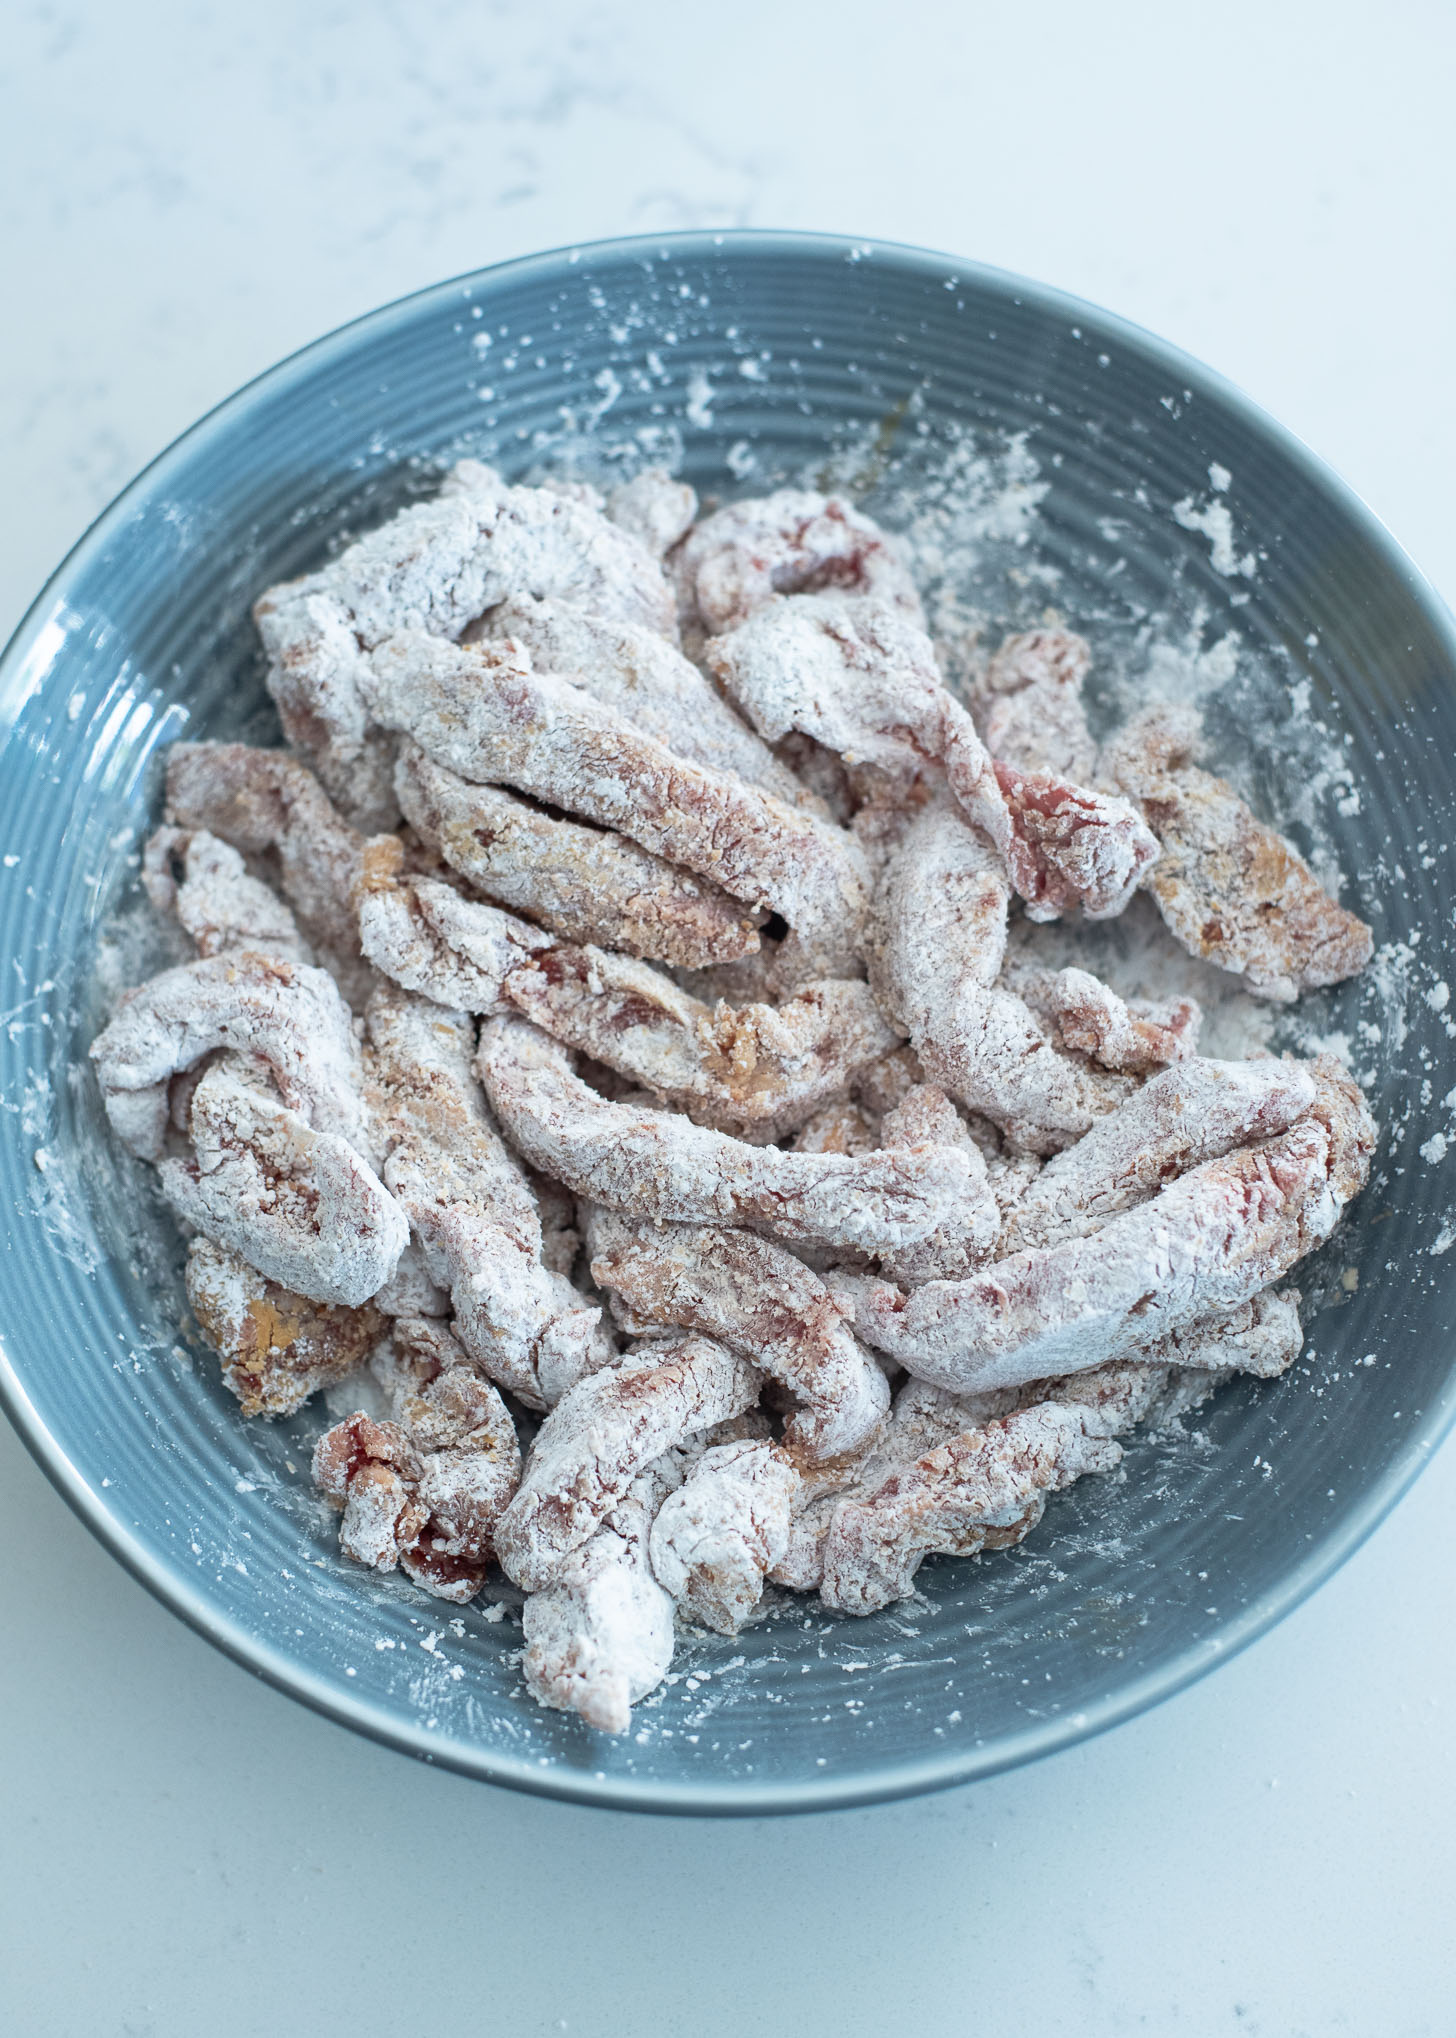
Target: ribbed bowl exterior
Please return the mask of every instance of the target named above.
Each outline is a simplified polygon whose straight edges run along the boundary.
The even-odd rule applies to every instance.
[[[1253,1637],[1327,1575],[1392,1504],[1452,1417],[1455,1270],[1448,1170],[1418,1154],[1456,1077],[1448,1009],[1456,806],[1456,649],[1449,617],[1368,511],[1298,444],[1221,380],[1146,334],[1055,292],[936,255],[810,236],[700,234],[585,247],[488,270],[388,307],[286,361],[200,423],[136,481],[85,537],[24,621],[0,668],[0,1394],[57,1487],[137,1576],[236,1659],[325,1712],[402,1749],[482,1778],[583,1801],[660,1810],[755,1812],[855,1803],[960,1781],[1065,1745],[1166,1695]],[[534,1706],[519,1683],[519,1628],[345,1566],[305,1476],[317,1408],[284,1425],[244,1424],[203,1348],[185,1333],[178,1242],[150,1182],[110,1144],[85,1057],[122,963],[97,964],[99,936],[135,887],[135,851],[157,811],[157,753],[176,736],[272,732],[248,609],[253,596],[430,487],[442,463],[469,451],[522,475],[546,463],[598,471],[626,453],[671,457],[702,492],[725,496],[820,471],[901,522],[970,446],[1003,484],[1034,476],[1032,523],[989,507],[971,579],[990,626],[1024,625],[1054,601],[1129,693],[1150,633],[1237,634],[1237,676],[1213,701],[1210,731],[1247,790],[1305,841],[1332,847],[1382,951],[1375,977],[1314,1001],[1314,1024],[1352,1046],[1383,1128],[1377,1179],[1303,1285],[1311,1351],[1286,1381],[1227,1387],[1200,1421],[1202,1445],[1135,1441],[1124,1479],[1092,1479],[1057,1500],[1021,1551],[924,1570],[925,1598],[861,1623],[792,1604],[736,1640],[685,1643],[670,1684],[618,1742]],[[1179,523],[1175,505],[1227,501],[1251,572],[1214,572],[1208,535]]]

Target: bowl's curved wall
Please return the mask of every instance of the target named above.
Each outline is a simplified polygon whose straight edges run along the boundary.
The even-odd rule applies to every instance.
[[[1362,506],[1231,389],[1147,336],[1058,295],[932,256],[802,237],[697,235],[592,248],[489,270],[387,309],[285,363],[188,433],[89,532],[26,621],[0,669],[0,1222],[0,1390],[57,1484],[141,1577],[225,1648],[306,1700],[425,1757],[531,1789],[656,1809],[751,1810],[850,1802],[949,1782],[1059,1746],[1177,1687],[1278,1616],[1352,1548],[1413,1473],[1451,1413],[1455,1219],[1433,1135],[1456,1131],[1451,1010],[1451,859],[1456,811],[1456,656],[1446,615]],[[1289,1381],[1228,1389],[1200,1425],[1209,1443],[1134,1443],[1124,1480],[1091,1480],[1056,1502],[1022,1551],[925,1571],[926,1600],[859,1624],[792,1605],[736,1642],[686,1646],[672,1683],[618,1744],[524,1699],[513,1659],[519,1631],[346,1568],[304,1478],[315,1415],[270,1428],[242,1423],[212,1366],[179,1338],[178,1247],[148,1182],[114,1153],[82,1062],[109,988],[139,955],[96,943],[125,888],[155,799],[155,753],[177,735],[269,730],[248,614],[251,596],[428,486],[439,463],[468,450],[520,475],[542,462],[592,472],[658,457],[718,495],[821,472],[918,534],[921,559],[946,571],[942,623],[1022,624],[1054,606],[1094,639],[1107,706],[1167,680],[1169,643],[1209,694],[1213,738],[1247,787],[1319,855],[1334,852],[1382,950],[1372,979],[1314,1000],[1300,1021],[1348,1040],[1385,1130],[1380,1169],[1355,1218],[1305,1280],[1311,1350]]]

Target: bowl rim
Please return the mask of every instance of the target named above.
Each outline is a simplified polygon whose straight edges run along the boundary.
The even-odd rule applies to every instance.
[[[965,1744],[879,1770],[759,1784],[739,1779],[722,1789],[551,1766],[449,1740],[343,1690],[228,1617],[142,1542],[51,1434],[26,1390],[21,1372],[0,1335],[0,1405],[54,1488],[97,1538],[150,1593],[214,1646],[275,1689],[386,1747],[465,1776],[564,1802],[657,1814],[740,1816],[827,1811],[892,1801],[994,1775],[1086,1741],[1169,1699],[1253,1643],[1300,1605],[1356,1552],[1401,1499],[1456,1422],[1456,1368],[1396,1450],[1385,1473],[1335,1530],[1293,1561],[1280,1584],[1164,1663],[1080,1712],[1037,1723],[988,1745]],[[293,351],[212,407],[146,464],[81,534],[27,609],[0,656],[0,751],[14,736],[6,705],[17,682],[28,688],[29,653],[72,576],[90,563],[141,501],[265,389],[275,395],[350,349],[362,333],[388,333],[430,307],[504,280],[566,273],[583,262],[711,257],[724,251],[787,256],[840,253],[845,260],[879,261],[939,281],[961,277],[1071,324],[1092,325],[1187,386],[1216,396],[1344,510],[1386,571],[1398,578],[1456,667],[1456,618],[1378,516],[1342,477],[1234,383],[1177,346],[1092,302],[1005,269],[901,243],[832,233],[726,228],[637,235],[574,243],[474,269],[387,302]]]

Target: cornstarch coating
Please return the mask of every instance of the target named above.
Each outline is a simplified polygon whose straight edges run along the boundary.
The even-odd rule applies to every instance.
[[[692,967],[728,961],[757,950],[759,942],[752,915],[721,889],[647,852],[621,835],[569,821],[500,788],[475,785],[435,762],[412,741],[403,742],[395,782],[401,809],[421,840],[472,886],[569,941],[600,944],[629,954]]]
[[[914,620],[889,603],[822,595],[771,601],[728,635],[708,642],[704,659],[764,736],[774,739],[792,732],[842,756],[852,789],[867,797],[880,789],[897,801],[945,782],[972,822],[991,838],[1032,918],[1050,919],[1081,905],[1090,918],[1120,913],[1157,854],[1157,842],[1127,802],[1067,781],[1060,773],[1020,770],[989,752],[966,709],[944,688],[932,642]]]
[[[638,1474],[680,1441],[757,1404],[763,1377],[751,1363],[705,1337],[687,1337],[650,1346],[643,1354],[580,1382],[552,1409],[535,1440],[520,1487],[505,1512],[497,1541],[502,1565],[516,1582],[533,1592],[557,1580],[572,1552],[587,1540],[624,1496]]]
[[[1111,1470],[1122,1452],[1078,1411],[1045,1401],[1019,1413],[972,1430],[927,1455],[862,1502],[846,1501],[836,1509],[826,1534],[820,1592],[828,1605],[867,1614],[907,1594],[921,1555],[935,1548],[948,1554],[974,1555],[991,1543],[1020,1540],[1041,1513],[1045,1494],[1090,1472]]]
[[[596,613],[670,632],[674,628],[671,596],[658,562],[636,537],[586,504],[545,489],[509,487],[488,466],[463,460],[437,499],[408,509],[310,576],[269,589],[253,610],[269,663],[268,681],[289,741],[313,760],[326,791],[366,830],[388,828],[397,814],[392,789],[393,744],[375,727],[360,681],[368,651],[397,629],[420,630],[453,640],[487,610],[513,594],[557,595]]]
[[[1203,1162],[1283,1132],[1314,1108],[1318,1092],[1311,1066],[1274,1060],[1234,1063],[1200,1059],[1161,1072],[1093,1126],[1077,1144],[1052,1157],[1022,1193],[1001,1234],[1001,1246],[1006,1253],[1091,1233],[1117,1212],[1152,1197],[1164,1184]]]
[[[792,1136],[788,1144],[792,1151],[800,1153],[830,1153],[861,1157],[871,1154],[880,1142],[875,1122],[858,1104],[846,1099],[820,1107]]]
[[[1338,982],[1360,971],[1370,959],[1373,937],[1367,925],[1329,898],[1287,839],[1259,822],[1231,786],[1191,763],[1201,732],[1196,710],[1157,710],[1140,717],[1103,750],[1102,772],[1139,803],[1163,850],[1148,885],[1170,930],[1190,952],[1243,976],[1251,992],[1282,1002],[1292,1002],[1302,991]]]
[[[668,1455],[640,1474],[594,1536],[573,1553],[558,1581],[527,1598],[522,1618],[526,1646],[521,1667],[528,1692],[543,1706],[577,1712],[587,1725],[609,1733],[624,1734],[630,1725],[632,1705],[658,1687],[671,1663],[674,1650],[674,1600],[653,1573],[649,1551],[651,1524],[681,1474]]]
[[[181,828],[209,831],[242,853],[277,853],[279,886],[313,939],[346,954],[358,943],[350,903],[360,872],[365,837],[343,820],[309,768],[284,752],[257,749],[243,744],[177,743],[167,752],[166,801],[169,819]]]
[[[889,862],[879,896],[878,952],[874,980],[882,1004],[906,1029],[924,1069],[968,1108],[994,1121],[1015,1145],[1036,1152],[1052,1151],[1082,1136],[1101,1113],[1114,1107],[1126,1090],[1117,1081],[1061,1050],[1022,999],[995,984],[1005,952],[1009,890],[1003,865],[988,839],[946,808],[934,807],[915,820]]]
[[[648,468],[608,492],[604,506],[609,519],[637,538],[653,556],[661,558],[689,532],[697,515],[697,497],[692,487],[673,478],[664,469]]]
[[[502,988],[507,977],[534,952],[549,946],[549,937],[510,913],[464,895],[442,880],[404,876],[399,867],[399,844],[385,836],[357,896],[359,939],[363,955],[391,982],[448,1009],[478,1014],[507,1009]]]
[[[567,1051],[537,1028],[516,1019],[491,1022],[483,1031],[477,1064],[490,1102],[507,1136],[534,1166],[609,1209],[666,1220],[751,1226],[786,1240],[825,1243],[876,1255],[960,1232],[962,1211],[978,1209],[965,1152],[936,1143],[862,1157],[751,1146],[722,1133],[696,1126],[678,1114],[607,1101],[571,1072]]]
[[[736,1634],[760,1602],[765,1575],[787,1549],[793,1499],[802,1479],[785,1451],[766,1440],[747,1439],[707,1449],[682,1485],[666,1499],[653,1522],[649,1547],[653,1571],[675,1599],[683,1618],[727,1635]]]
[[[243,1056],[225,1056],[207,1069],[191,1093],[187,1122],[193,1152],[162,1159],[159,1170],[163,1192],[182,1218],[200,1232],[238,1251],[264,1276],[316,1302],[357,1305],[367,1302],[392,1278],[409,1237],[408,1220],[362,1157],[338,1135],[315,1130],[274,1095],[263,1069]]]
[[[828,1101],[842,1099],[857,1078],[896,1045],[899,1035],[885,1020],[865,982],[831,980],[810,984],[777,1005],[709,1006],[651,967],[595,949],[557,946],[514,970],[504,987],[511,1002],[545,1031],[618,1072],[699,1121],[746,1136],[772,1138],[803,1124]]]
[[[567,676],[673,751],[711,768],[728,771],[793,806],[815,807],[798,778],[734,711],[714,685],[676,647],[654,631],[613,622],[564,603],[523,599],[504,602],[488,618],[489,637],[513,640],[527,650],[536,669]]]
[[[593,1279],[624,1298],[637,1316],[651,1322],[701,1330],[746,1355],[787,1386],[801,1405],[786,1427],[786,1439],[811,1459],[832,1457],[857,1447],[878,1427],[889,1401],[884,1374],[848,1331],[840,1307],[812,1271],[782,1247],[752,1235],[706,1226],[678,1225],[663,1227],[596,1211],[588,1228]]]
[[[765,498],[730,505],[703,520],[685,538],[670,560],[683,619],[719,633],[742,621],[776,594],[817,593],[840,589],[867,597],[882,597],[917,621],[923,619],[919,596],[896,542],[842,498],[787,488]]]
[[[187,1299],[201,1331],[221,1359],[223,1378],[247,1415],[292,1415],[319,1389],[356,1373],[388,1326],[385,1317],[370,1303],[354,1308],[315,1303],[269,1280],[230,1249],[201,1235],[190,1244],[186,1275]]]
[[[885,1149],[934,1150],[959,1155],[966,1173],[959,1209],[925,1238],[905,1242],[878,1253],[883,1268],[895,1281],[916,1285],[926,1280],[959,1278],[991,1253],[1002,1222],[985,1155],[946,1094],[930,1085],[916,1085],[881,1120],[880,1137]]]
[[[1366,1183],[1375,1130],[1356,1085],[1327,1057],[1311,1065],[1317,1093],[1309,1112],[1283,1134],[1190,1168],[1148,1200],[1121,1212],[1088,1235],[1012,1254],[966,1282],[930,1282],[907,1297],[887,1284],[872,1284],[854,1306],[855,1327],[867,1341],[927,1379],[959,1391],[1020,1384],[1055,1371],[1076,1371],[1131,1354],[1145,1341],[1221,1307],[1234,1306],[1278,1280],[1328,1236],[1345,1205]]]
[[[1089,1471],[1111,1469],[1123,1456],[1115,1437],[1147,1421],[1170,1420],[1208,1395],[1219,1379],[1241,1369],[1272,1378],[1290,1366],[1302,1345],[1296,1306],[1290,1297],[1268,1295],[1167,1337],[1136,1360],[1104,1365],[1063,1379],[1038,1381],[1019,1396],[956,1396],[912,1379],[897,1399],[890,1435],[849,1491],[831,1500],[806,1527],[825,1602],[864,1615],[910,1594],[920,1562],[931,1551],[964,1555],[1021,1541],[1041,1519],[1047,1495]]]
[[[394,1396],[394,1420],[375,1422],[360,1412],[326,1432],[315,1447],[311,1472],[317,1489],[342,1511],[340,1549],[356,1562],[385,1572],[399,1567],[434,1596],[461,1604],[473,1597],[483,1583],[499,1520],[520,1476],[520,1450],[513,1422],[498,1392],[464,1364],[455,1364],[424,1383],[403,1378]]]
[[[1089,972],[1072,966],[1056,971],[1028,966],[1019,959],[1003,966],[1001,983],[1027,1003],[1063,1048],[1085,1055],[1100,1066],[1123,1074],[1143,1074],[1191,1056],[1196,1048],[1203,1013],[1194,999],[1186,998],[1159,1003],[1142,1000],[1127,1001]]]
[[[1066,630],[1040,630],[1007,638],[990,660],[983,677],[972,689],[970,705],[990,751],[1022,771],[1049,773],[1083,783],[1091,782],[1097,766],[1097,746],[1088,726],[1081,690],[1092,660],[1086,640]]]
[[[130,993],[90,1050],[113,1129],[142,1158],[160,1160],[168,1118],[168,1082],[221,1046],[256,1056],[268,1066],[283,1101],[320,1130],[337,1132],[345,1141],[368,1152],[358,1050],[348,1009],[327,972],[249,950],[239,950],[177,966]]]
[[[204,829],[192,830],[164,827],[152,834],[143,851],[143,881],[152,904],[161,913],[171,912],[194,941],[200,956],[209,957],[233,948],[262,948],[274,955],[304,962],[308,960],[293,913],[267,886],[249,875],[241,853]]]
[[[1236,1374],[1277,1381],[1303,1347],[1293,1269],[1332,1234],[1368,1177],[1377,1133],[1357,1084],[1333,1056],[1210,1058],[1198,1043],[1231,1038],[1226,1009],[1184,949],[1264,999],[1286,1003],[1362,968],[1372,937],[1237,791],[1196,764],[1197,717],[1145,707],[1097,748],[1083,697],[1093,651],[1055,615],[982,653],[978,615],[951,630],[967,689],[950,691],[903,545],[845,497],[795,487],[710,509],[664,469],[521,486],[463,459],[439,486],[302,578],[262,591],[254,611],[288,748],[182,742],[168,750],[164,815],[140,859],[146,896],[197,952],[124,994],[90,1049],[104,1109],[187,1233],[187,1305],[245,1419],[291,1417],[325,1394],[311,1433],[313,1487],[336,1515],[340,1569],[387,1592],[520,1620],[521,1699],[573,1715],[571,1732],[621,1734],[670,1671],[678,1633],[740,1637],[802,1593],[837,1615],[870,1617],[930,1588],[936,1558],[998,1552],[1030,1536],[1066,1486],[1118,1466],[1132,1431],[1168,1431]],[[1152,997],[1125,995],[1134,930],[1101,937],[1105,982],[1083,923],[1114,917],[1145,888]]]
[[[421,632],[398,632],[372,654],[363,684],[374,713],[383,724],[412,736],[435,761],[478,783],[502,782],[571,813],[629,835],[646,849],[716,883],[749,906],[779,913],[788,924],[800,980],[819,974],[850,973],[860,954],[867,901],[862,860],[848,833],[780,801],[735,777],[683,759],[563,677],[531,671],[527,653],[513,642],[456,647]]]
[[[600,1310],[542,1261],[539,1211],[523,1174],[491,1123],[470,1064],[475,1029],[466,1017],[389,991],[370,1003],[369,1026],[385,1182],[406,1212],[432,1278],[450,1293],[459,1340],[483,1372],[533,1409],[549,1407],[577,1379],[611,1360],[611,1348],[600,1328]]]

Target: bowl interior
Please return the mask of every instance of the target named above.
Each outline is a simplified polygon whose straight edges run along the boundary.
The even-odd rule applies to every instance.
[[[1007,277],[906,251],[795,237],[699,235],[589,249],[489,270],[387,309],[287,362],[207,418],[131,487],[65,564],[10,647],[0,678],[0,1044],[3,1393],[57,1483],[135,1571],[214,1639],[295,1694],[417,1754],[504,1782],[614,1804],[743,1811],[850,1802],[951,1782],[1058,1746],[1174,1689],[1277,1617],[1355,1545],[1408,1480],[1451,1414],[1455,1219],[1443,1140],[1456,1141],[1450,856],[1456,835],[1456,662],[1446,616],[1371,517],[1300,448],[1215,377],[1119,321]],[[148,1177],[109,1140],[84,1055],[115,991],[165,954],[135,901],[136,852],[156,809],[159,751],[178,735],[276,737],[248,612],[252,596],[433,486],[442,465],[468,451],[526,478],[545,469],[598,479],[665,462],[717,498],[805,479],[844,489],[911,539],[939,632],[952,648],[1058,613],[1093,642],[1099,717],[1163,692],[1201,700],[1215,757],[1375,925],[1378,956],[1367,976],[1278,1015],[1213,980],[1210,1051],[1341,1043],[1369,1090],[1383,1130],[1376,1175],[1352,1218],[1301,1276],[1309,1346],[1285,1382],[1229,1386],[1178,1436],[1133,1441],[1122,1473],[1077,1485],[1015,1552],[924,1567],[921,1598],[863,1622],[784,1596],[736,1642],[685,1640],[669,1681],[616,1742],[532,1705],[518,1678],[519,1624],[505,1600],[456,1610],[343,1563],[305,1475],[320,1406],[284,1424],[244,1424],[203,1348],[186,1334],[176,1235]],[[1099,935],[1108,970],[1151,983],[1165,951],[1146,912]]]

